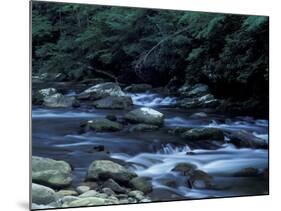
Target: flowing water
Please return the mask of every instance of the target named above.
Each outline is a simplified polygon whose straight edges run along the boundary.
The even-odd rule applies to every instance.
[[[40,107],[33,107],[32,113],[33,133],[32,151],[34,155],[64,160],[70,163],[74,168],[74,184],[82,182],[88,167],[94,159],[112,159],[125,164],[139,175],[152,178],[153,192],[150,194],[153,200],[162,200],[202,198],[231,196],[261,194],[268,193],[266,180],[256,177],[233,177],[233,174],[243,168],[254,167],[261,171],[268,167],[268,151],[263,149],[239,149],[228,143],[219,148],[198,147],[183,144],[181,139],[162,130],[151,132],[137,132],[131,133],[125,131],[110,133],[80,133],[80,123],[98,117],[103,117],[108,114],[114,114],[120,118],[128,111],[118,110],[99,110],[81,107],[74,109],[48,109]],[[208,111],[200,117],[192,115],[198,111],[194,110],[186,111],[175,107],[176,97],[166,97],[153,93],[143,93],[141,94],[129,94],[133,99],[134,107],[146,106],[151,107],[165,114],[165,127],[172,127],[180,126],[189,127],[213,127],[220,128],[226,131],[245,130],[268,142],[268,121],[255,119],[251,117],[230,117]],[[200,169],[212,175],[217,187],[212,189],[190,189],[186,184],[186,178],[178,173],[171,171],[177,163],[187,162],[194,164]],[[109,153],[101,152],[93,152],[92,148],[97,145],[103,145]],[[174,181],[173,186],[167,186],[164,181]],[[72,91],[67,95],[74,96],[76,92]]]

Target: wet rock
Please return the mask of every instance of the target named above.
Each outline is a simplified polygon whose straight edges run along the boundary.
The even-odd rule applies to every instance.
[[[78,95],[78,99],[82,99],[83,100],[88,99],[95,100],[103,98],[109,96],[125,96],[125,93],[121,90],[120,86],[116,83],[108,82],[104,83],[103,83],[95,85],[87,89]]]
[[[194,118],[206,118],[208,115],[206,113],[202,112],[198,112],[193,114],[189,117]]]
[[[112,196],[116,194],[115,193],[112,189],[108,188],[103,188],[102,191],[104,193],[108,195],[108,196]]]
[[[54,108],[58,108],[73,107],[71,106],[77,107],[78,103],[75,99],[76,98],[72,97],[65,96],[59,93],[57,93],[50,96],[45,97],[43,101],[44,101],[43,104],[44,105],[48,107]]]
[[[156,125],[163,125],[164,121],[164,115],[161,113],[151,108],[145,107],[141,107],[143,108],[136,109],[129,112],[125,115],[125,119],[130,122],[133,123],[142,123]]]
[[[100,132],[113,132],[122,130],[123,126],[120,123],[108,120],[109,119],[100,118],[96,118],[98,119],[90,120],[88,121],[84,127],[85,132],[91,130],[89,131]]]
[[[186,176],[186,175],[190,175],[197,167],[196,165],[188,163],[178,163],[172,170],[172,171],[179,172]]]
[[[108,114],[108,116],[107,114],[105,118],[111,121],[117,121],[117,117],[116,116],[112,114]]]
[[[126,92],[139,93],[150,91],[152,88],[152,86],[148,84],[133,84],[129,86],[124,89]]]
[[[46,185],[50,187],[59,188],[65,187],[70,185],[72,181],[71,174],[71,166],[67,163],[64,161],[57,161],[52,159],[34,156],[32,156],[32,181],[37,183]]]
[[[89,186],[81,185],[83,186],[78,186],[76,189],[79,194],[82,194],[90,190],[90,187]]]
[[[164,178],[160,180],[160,183],[164,185],[169,187],[176,188],[177,186],[177,182],[173,179],[168,178]]]
[[[136,177],[134,178],[130,181],[131,188],[132,187],[134,189],[138,190],[144,193],[145,194],[146,194],[152,191],[152,186],[151,179],[146,177]]]
[[[103,183],[103,187],[109,188],[116,193],[126,193],[127,191],[126,189],[122,187],[116,182],[112,179],[111,178],[109,179]]]
[[[214,98],[214,96],[210,94],[208,94],[203,96],[195,98],[185,98],[179,101],[178,105],[183,108],[189,109],[198,108],[215,108],[220,105],[220,101]]]
[[[104,145],[96,145],[98,146],[94,146],[92,151],[90,152],[104,152],[105,150],[105,149]]]
[[[207,85],[203,84],[196,84],[192,86],[187,83],[182,86],[182,87],[178,89],[178,92],[181,96],[186,97],[197,97],[202,96],[209,93],[209,89]]]
[[[48,97],[57,93],[57,90],[54,88],[45,88],[47,89],[43,89],[36,91],[38,92],[35,92],[32,98],[32,102],[35,104],[39,104],[40,105],[44,102],[44,98],[47,97]]]
[[[211,176],[205,172],[200,170],[195,170],[190,177],[189,176],[188,182],[192,188],[201,189],[208,189],[212,188],[213,184],[212,183],[212,176]]]
[[[183,134],[185,132],[191,129],[192,128],[180,127],[175,127],[171,128],[168,128],[167,132],[170,134],[177,135]]]
[[[34,203],[40,205],[47,205],[58,200],[58,196],[53,189],[50,188],[45,186],[33,183],[32,184],[32,203]]]
[[[230,140],[229,142],[233,144],[237,147],[242,148],[268,148],[268,145],[265,140],[262,139],[257,137],[250,133],[244,130],[239,130],[241,131],[235,131],[228,135],[228,137]]]
[[[137,124],[132,126],[129,131],[132,132],[145,132],[154,131],[159,129],[159,126],[155,125],[144,124],[140,123],[142,124]]]
[[[246,168],[242,169],[239,171],[235,173],[234,174],[235,177],[254,177],[259,175],[259,171],[258,169],[249,167],[250,168]]]
[[[181,133],[182,138],[183,138],[187,140],[193,141],[202,140],[214,140],[223,141],[224,139],[224,133],[220,129],[214,128],[195,128],[197,129],[192,129],[187,131],[182,134]]]
[[[106,97],[96,101],[95,100],[93,104],[96,108],[103,109],[126,109],[130,108],[133,104],[133,102],[130,96],[110,96]]]
[[[89,168],[87,172],[86,179],[89,180],[93,180],[104,179],[104,180],[112,178],[114,180],[118,182],[128,182],[133,178],[137,176],[136,174],[130,171],[124,167],[112,161],[108,160],[95,160],[97,161],[93,161]]]

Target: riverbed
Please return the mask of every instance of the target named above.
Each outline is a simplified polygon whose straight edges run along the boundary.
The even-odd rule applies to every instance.
[[[177,108],[176,103],[178,98],[174,97],[163,96],[157,93],[140,93],[136,94],[126,93],[132,97],[134,105],[132,109],[144,106],[154,108],[165,115],[165,127],[159,131],[147,132],[129,132],[125,130],[118,132],[95,133],[93,132],[81,133],[80,128],[81,123],[99,117],[104,117],[109,114],[113,114],[120,118],[129,110],[108,110],[91,108],[84,106],[77,108],[50,109],[39,106],[33,106],[32,111],[32,155],[68,161],[73,166],[73,184],[79,184],[84,180],[86,171],[93,160],[98,159],[112,159],[121,162],[140,176],[146,176],[152,178],[153,191],[150,195],[153,201],[181,199],[189,199],[264,194],[268,194],[268,184],[266,179],[258,177],[234,177],[233,174],[241,169],[251,167],[256,168],[262,171],[268,167],[268,149],[237,148],[225,140],[225,144],[219,147],[203,144],[183,144],[181,138],[167,132],[165,128],[182,127],[194,128],[203,127],[219,128],[225,131],[245,130],[268,142],[268,119],[257,119],[247,116],[229,116],[209,110],[189,110]],[[177,164],[184,162],[193,163],[201,170],[205,171],[213,177],[217,188],[211,189],[196,189],[187,187],[185,177],[176,172],[171,171]],[[93,147],[101,145],[105,146],[105,152],[93,152]],[[166,180],[175,181],[173,186],[165,185]],[[66,95],[75,96],[76,91],[69,91]],[[202,112],[205,115],[194,115]]]

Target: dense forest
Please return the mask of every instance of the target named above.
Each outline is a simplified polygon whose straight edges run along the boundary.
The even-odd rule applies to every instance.
[[[215,96],[227,100],[227,107],[240,103],[249,110],[267,115],[268,105],[268,62],[269,58],[268,49],[269,21],[268,17],[181,11],[159,10],[146,10],[138,8],[113,7],[77,4],[60,4],[33,2],[32,22],[33,26],[32,66],[34,75],[48,73],[49,80],[72,81],[82,81],[89,78],[104,77],[122,83],[149,83],[155,87],[166,86],[172,91],[185,83],[193,84],[200,83],[207,84]]]

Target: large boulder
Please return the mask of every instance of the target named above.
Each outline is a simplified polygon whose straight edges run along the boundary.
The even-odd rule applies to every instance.
[[[112,161],[108,160],[97,160],[92,162],[88,169],[86,177],[87,180],[100,180],[98,179],[106,180],[111,178],[116,181],[119,182],[128,182],[133,178],[137,176],[136,174],[130,171],[124,167]]]
[[[121,90],[120,86],[116,83],[110,82],[105,82],[107,83],[103,83],[95,85],[85,90],[81,93],[78,95],[78,99],[90,99],[95,100],[103,98],[109,96],[125,96],[125,93]]]
[[[146,194],[152,191],[152,186],[151,179],[146,177],[136,177],[134,178],[130,181],[130,183],[131,187],[136,190],[138,190]]]
[[[107,97],[106,97],[96,101],[95,100],[93,104],[96,108],[105,109],[126,109],[133,105],[133,102],[130,96],[109,96]]]
[[[85,127],[85,131],[89,131],[102,132],[113,132],[122,130],[123,126],[120,123],[103,118],[96,118],[98,119],[90,120],[88,121],[84,127]]]
[[[32,184],[32,188],[31,192],[32,198],[32,203],[34,203],[40,205],[47,205],[53,202],[55,202],[57,201],[59,197],[58,196],[53,189],[50,188],[45,186],[33,183]]]
[[[77,101],[76,101],[75,97],[64,96],[63,94],[57,93],[50,96],[45,97],[44,100],[43,104],[48,107],[55,108],[61,108],[75,106],[77,105]]]
[[[149,84],[133,84],[129,86],[124,89],[125,91],[133,93],[139,93],[146,92],[152,89],[152,86]]]
[[[132,123],[142,123],[156,125],[163,125],[164,121],[164,115],[161,113],[151,108],[145,107],[141,107],[143,108],[136,109],[129,112],[125,115],[125,119]]]
[[[191,129],[181,134],[182,138],[183,138],[190,141],[205,140],[212,140],[223,141],[224,139],[224,134],[222,130],[215,128],[194,128],[196,129]]]
[[[240,148],[268,148],[268,145],[266,141],[253,135],[253,134],[248,132],[244,130],[241,130],[237,131],[230,133],[228,137],[230,140],[229,142]]]
[[[32,181],[36,183],[45,185],[50,187],[59,188],[65,187],[70,185],[72,181],[71,174],[71,166],[67,163],[64,161],[59,161],[47,158],[46,158],[34,156],[32,158]]]

